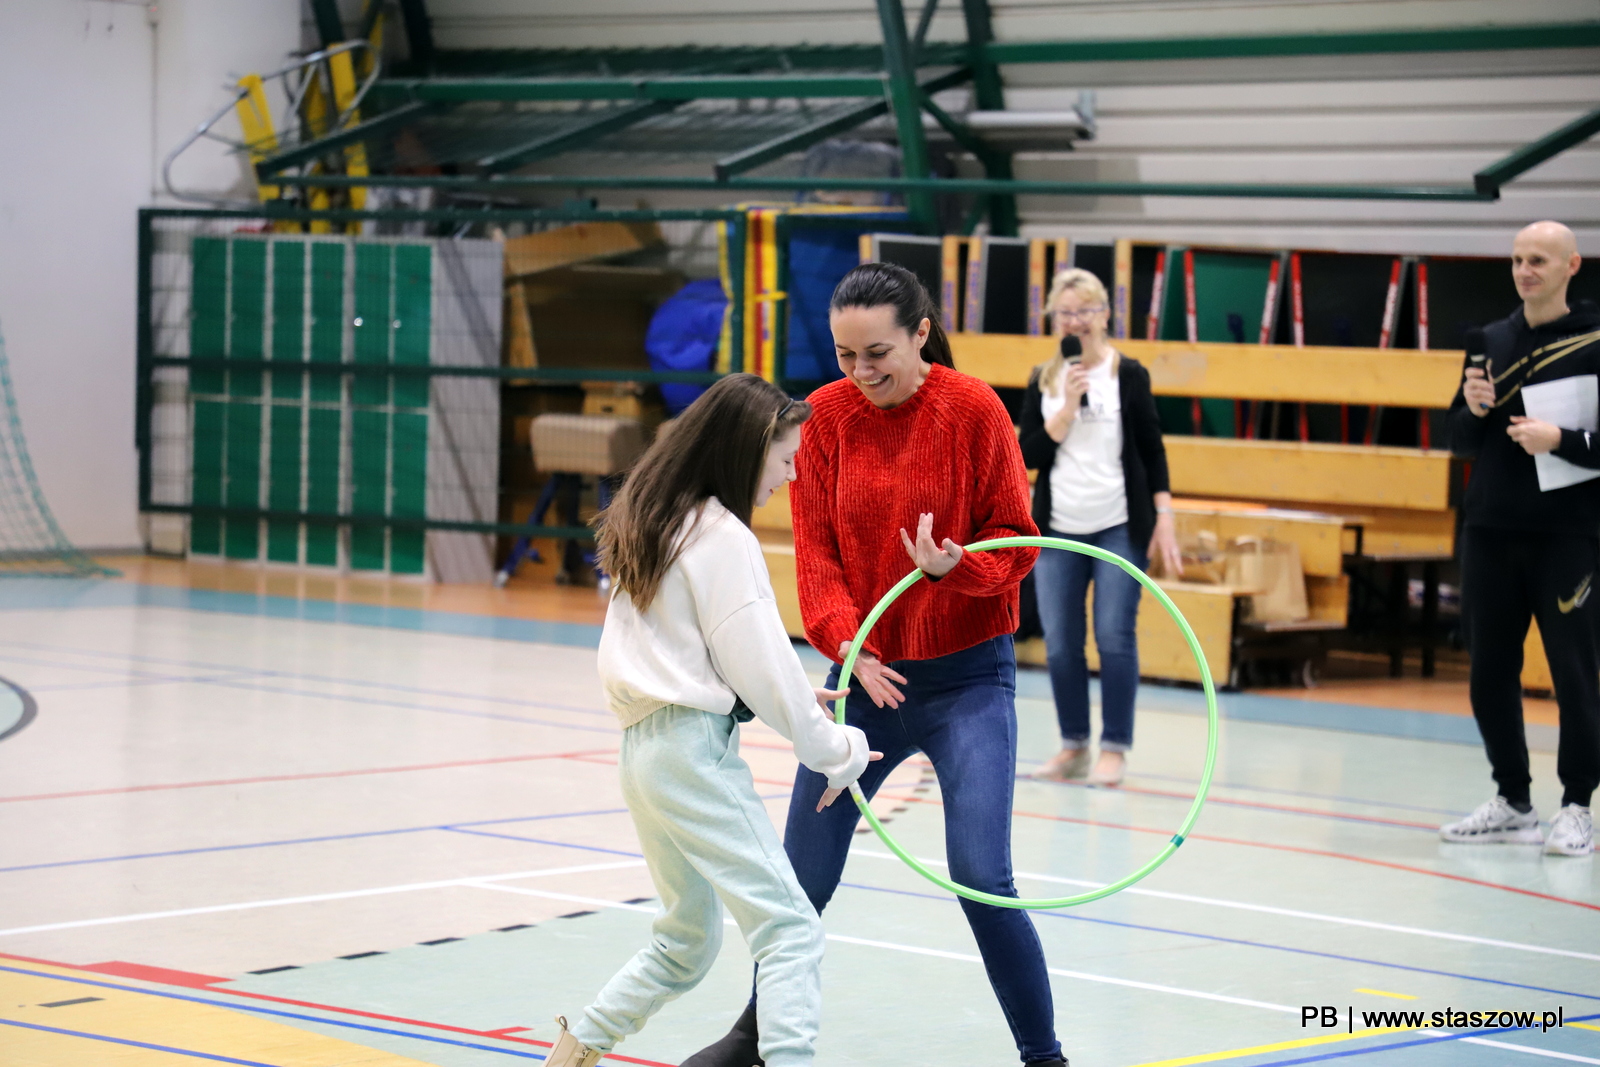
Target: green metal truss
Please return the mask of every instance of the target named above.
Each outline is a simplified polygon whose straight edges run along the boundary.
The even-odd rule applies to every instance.
[[[919,228],[932,231],[936,194],[976,196],[971,223],[987,213],[993,234],[1017,232],[1017,195],[1101,195],[1477,201],[1495,200],[1503,184],[1600,130],[1600,111],[1561,128],[1474,175],[1471,185],[1415,186],[1018,181],[1009,154],[988,144],[931,99],[940,90],[970,80],[975,108],[1004,109],[1003,64],[1146,61],[1600,47],[1600,22],[1370,32],[1110,40],[1002,42],[993,39],[988,0],[961,0],[967,39],[959,42],[927,42],[938,0],[924,0],[910,34],[901,0],[875,0],[883,37],[880,45],[695,48],[440,50],[433,46],[422,0],[408,0],[400,6],[414,58],[373,88],[368,101],[379,113],[353,129],[282,150],[258,163],[258,175],[283,188],[413,186],[525,194],[545,189],[627,189],[767,193],[873,191],[903,195]],[[894,117],[903,163],[900,179],[812,179],[751,176],[748,172],[885,115]],[[573,152],[711,154],[706,177],[628,177],[610,173],[553,176],[515,172],[541,160]],[[922,126],[924,111],[984,167],[984,178],[933,178]],[[448,174],[404,175],[389,142],[403,131],[416,135]],[[355,179],[337,174],[344,147],[365,142],[374,175]],[[320,33],[339,32],[330,0],[312,4]],[[726,101],[796,101],[795,107],[752,110]],[[332,173],[294,173],[320,159]],[[828,102],[814,112],[804,101]]]

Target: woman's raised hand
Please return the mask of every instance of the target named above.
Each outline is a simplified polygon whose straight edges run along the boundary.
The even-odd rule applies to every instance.
[[[898,708],[905,698],[895,684],[907,684],[905,677],[885,665],[872,654],[864,649],[853,664],[853,674],[877,707]],[[841,660],[848,655],[851,643],[847,641],[840,644],[839,653]]]
[[[914,543],[903,527],[900,531],[903,544],[913,562],[925,573],[934,578],[942,577],[950,572],[959,562],[963,554],[963,549],[949,538],[944,539],[942,545],[935,544],[931,534],[933,519],[932,513],[922,513],[919,518],[917,537]]]

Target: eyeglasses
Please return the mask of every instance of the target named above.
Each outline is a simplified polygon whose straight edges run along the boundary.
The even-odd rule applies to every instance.
[[[1080,321],[1087,320],[1100,313],[1107,311],[1104,305],[1076,310],[1056,309],[1052,313],[1056,319],[1074,321]]]

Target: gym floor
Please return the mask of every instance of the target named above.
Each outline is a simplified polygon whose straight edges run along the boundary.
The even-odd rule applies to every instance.
[[[0,797],[0,1062],[11,1065],[219,1063],[470,1067],[542,1059],[559,1014],[573,1015],[646,938],[655,901],[615,779],[619,730],[602,703],[593,663],[600,614],[593,590],[462,592],[134,561],[122,581],[10,580],[0,588]],[[1053,976],[1060,1035],[1074,1067],[1268,1066],[1342,1059],[1369,1065],[1600,1063],[1600,882],[1591,859],[1547,858],[1534,848],[1444,846],[1435,827],[1487,799],[1492,785],[1463,699],[1440,709],[1440,689],[1353,687],[1298,699],[1280,694],[1226,694],[1215,786],[1194,834],[1167,865],[1137,887],[1087,907],[1035,914]],[[957,905],[863,833],[829,911],[821,1064],[1012,1065],[1016,1055]],[[1057,897],[1122,876],[1159,850],[1187,810],[1204,758],[1203,699],[1195,690],[1146,686],[1127,783],[1115,791],[1026,780],[1056,744],[1046,678],[1023,671],[1014,850],[1022,893]],[[662,1011],[605,1063],[673,1064],[727,1029],[749,990],[749,958],[735,933],[703,986]],[[938,784],[916,760],[898,770],[876,805],[912,853],[937,861],[943,852]],[[780,737],[751,723],[741,746],[780,826],[796,762]],[[1422,1026],[1365,1012],[1555,1012],[1561,1026]],[[1551,709],[1529,715],[1537,805],[1548,817],[1558,802]]]

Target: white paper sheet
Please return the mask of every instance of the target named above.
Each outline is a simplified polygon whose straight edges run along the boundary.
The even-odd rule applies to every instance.
[[[1600,431],[1600,375],[1580,375],[1548,382],[1524,386],[1522,392],[1524,407],[1529,416],[1566,429]],[[1541,491],[1550,491],[1600,477],[1600,470],[1581,467],[1550,453],[1534,456]]]

